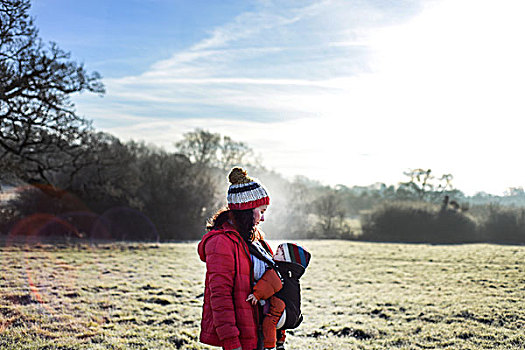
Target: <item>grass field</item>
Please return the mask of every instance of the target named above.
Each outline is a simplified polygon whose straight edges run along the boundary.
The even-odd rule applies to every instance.
[[[440,246],[362,243],[343,241],[303,241],[303,245],[313,253],[312,262],[302,280],[304,322],[298,329],[289,332],[286,349],[525,349],[525,247],[489,245]],[[194,242],[166,244],[48,245],[27,246],[6,244],[0,250],[2,273],[0,279],[0,349],[209,349],[198,342],[198,337],[203,290],[204,264],[199,261]]]

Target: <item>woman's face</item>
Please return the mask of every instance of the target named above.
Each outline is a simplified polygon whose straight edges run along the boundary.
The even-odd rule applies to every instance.
[[[260,221],[261,222],[264,221],[264,214],[267,209],[268,205],[263,205],[253,209],[254,225],[258,225]]]

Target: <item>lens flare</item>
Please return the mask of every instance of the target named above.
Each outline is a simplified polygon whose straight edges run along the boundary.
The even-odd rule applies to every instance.
[[[60,261],[56,258],[46,249],[42,249],[40,254],[31,254],[35,248],[44,248],[45,238],[50,234],[51,230],[61,230],[78,234],[76,228],[68,222],[60,218],[50,214],[42,213],[36,213],[21,220],[15,224],[9,233],[7,241],[8,246],[23,245],[22,254],[28,286],[32,296],[42,307],[50,313],[54,313],[54,311],[49,305],[49,300],[45,299],[46,292],[45,288],[50,286],[49,281],[53,275],[47,276],[47,280],[43,280],[38,274],[43,274],[45,270],[41,267],[51,264],[51,266],[62,266],[66,263]],[[72,278],[65,278],[70,282],[72,282]],[[69,271],[74,271],[70,267]]]

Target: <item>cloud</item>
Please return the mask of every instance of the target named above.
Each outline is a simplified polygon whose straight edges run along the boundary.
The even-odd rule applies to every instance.
[[[171,58],[154,63],[150,69],[139,75],[106,80],[109,104],[120,105],[129,102],[134,105],[141,101],[149,104],[153,114],[158,107],[160,114],[173,113],[173,118],[195,117],[199,106],[214,106],[231,110],[230,118],[238,119],[237,107],[244,114],[244,109],[250,107],[256,114],[265,111],[273,111],[268,116],[269,120],[282,119],[283,110],[293,118],[302,113],[305,117],[318,112],[316,106],[309,102],[315,100],[315,96],[321,96],[341,87],[341,76],[346,76],[344,67],[352,67],[357,73],[365,63],[364,54],[353,52],[345,58],[347,46],[330,45],[336,39],[344,40],[348,33],[348,23],[333,24],[330,18],[348,13],[353,19],[358,17],[356,13],[369,14],[371,8],[361,8],[352,2],[333,1],[289,2],[268,2],[262,2],[252,11],[240,14],[229,22],[210,31],[210,36],[182,51],[174,53]],[[193,115],[183,114],[192,109],[191,105],[195,106]]]
[[[311,157],[323,157],[324,146],[334,149],[344,148],[337,141],[324,139],[342,122],[337,119],[354,120],[352,127],[353,133],[359,126],[371,128],[364,118],[352,112],[351,104],[360,88],[357,78],[366,71],[367,43],[362,41],[357,45],[348,45],[349,40],[358,40],[364,17],[370,16],[375,24],[381,21],[380,13],[390,9],[363,7],[353,2],[333,1],[321,1],[299,6],[282,3],[264,3],[258,11],[241,14],[228,23],[212,30],[209,37],[183,51],[174,53],[171,58],[153,64],[150,69],[139,75],[107,80],[106,112],[91,108],[90,114],[97,115],[101,125],[112,125],[106,129],[124,138],[140,137],[170,147],[171,140],[194,127],[205,127],[234,137],[248,143],[255,149],[261,149],[270,165],[280,168],[287,162],[300,173],[311,167]],[[142,121],[121,119],[126,113],[140,117]],[[303,160],[294,164],[287,161],[290,155]],[[357,153],[358,142],[364,143],[356,132],[354,145]],[[343,132],[336,140],[350,140]],[[353,18],[357,24],[345,21],[344,18]]]
[[[413,167],[430,167],[437,173],[454,173],[458,187],[471,192],[482,189],[501,193],[505,187],[522,183],[525,173],[517,164],[523,127],[522,83],[525,77],[522,63],[525,58],[521,37],[524,25],[519,16],[523,9],[520,2],[506,0],[496,4],[486,1],[452,1],[446,0],[420,3],[402,2],[398,4],[349,1],[321,1],[299,6],[285,2],[262,2],[258,9],[239,15],[230,22],[211,30],[209,37],[153,65],[141,75],[106,80],[108,92],[103,106],[93,106],[86,99],[77,105],[90,115],[94,115],[103,128],[123,138],[141,138],[170,148],[181,134],[196,127],[208,129],[247,143],[262,155],[264,164],[287,175],[303,174],[330,184],[340,183],[364,185],[378,181],[393,183],[402,180],[402,172]]]

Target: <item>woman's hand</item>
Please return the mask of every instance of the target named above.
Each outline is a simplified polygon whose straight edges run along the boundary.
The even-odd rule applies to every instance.
[[[251,302],[252,305],[256,305],[258,301],[258,299],[253,295],[255,294],[251,294],[247,297],[246,301]]]

